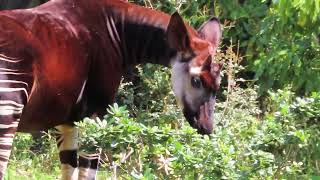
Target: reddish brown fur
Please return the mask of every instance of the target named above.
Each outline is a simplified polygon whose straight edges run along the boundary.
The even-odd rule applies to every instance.
[[[107,32],[105,14],[110,15],[115,19],[115,23],[127,23],[148,25],[165,30],[169,24],[170,16],[164,13],[117,0],[53,0],[39,7],[27,10],[4,11],[0,12],[0,23],[6,30],[0,32],[0,50],[8,46],[2,47],[1,42],[12,42],[14,47],[20,47],[12,50],[17,56],[22,50],[30,57],[26,63],[32,64],[32,88],[29,92],[30,96],[23,112],[19,126],[19,131],[29,131],[46,129],[59,124],[71,124],[77,119],[94,114],[103,115],[108,104],[112,103],[122,75],[125,70],[123,65],[125,60],[131,60],[133,65],[139,63],[133,60],[139,56],[125,51],[120,54],[111,48],[112,40]],[[187,30],[190,41],[189,47],[191,52],[197,56],[193,61],[193,66],[201,66],[215,51],[209,50],[211,45],[208,41],[201,39],[194,29],[186,25]],[[219,88],[215,85],[216,75],[211,71],[204,71],[201,76],[209,86],[216,90]],[[76,101],[85,80],[88,80],[83,101],[78,105]],[[170,58],[156,63],[168,65]],[[16,58],[27,60],[26,56],[20,56]],[[16,37],[14,41],[8,38],[10,36]],[[162,49],[156,53],[162,53]]]
[[[196,56],[194,59],[193,66],[197,66],[202,67],[205,62],[205,61],[209,60],[211,61],[210,57],[211,58],[215,55],[216,51],[211,48],[215,47],[215,46],[209,42],[201,39],[197,37],[195,37],[191,40],[190,47]],[[219,88],[220,84],[216,82],[217,80],[220,76],[220,70],[223,66],[220,64],[215,63],[209,63],[211,64],[210,68],[203,70],[200,75],[201,77],[204,81],[207,87],[209,87],[215,90],[216,92]]]
[[[211,62],[218,46],[221,35],[220,25],[217,19],[212,19],[202,25],[198,31],[185,24],[179,14],[175,13],[170,16],[161,12],[149,9],[118,0],[53,0],[43,5],[32,9],[24,10],[4,11],[0,12],[0,77],[1,83],[0,102],[14,105],[12,112],[5,106],[0,106],[0,124],[4,125],[0,128],[0,136],[15,134],[16,130],[26,132],[44,130],[60,125],[61,136],[62,140],[58,142],[58,146],[63,145],[64,149],[59,148],[59,156],[62,164],[77,167],[77,155],[75,141],[76,129],[73,124],[87,116],[97,116],[101,118],[105,113],[105,108],[113,102],[122,76],[126,69],[141,63],[151,63],[174,66],[172,75],[174,92],[183,105],[182,110],[187,121],[202,134],[211,134],[213,129],[213,114],[216,92],[219,87],[221,65]],[[0,151],[0,180],[3,176],[8,156],[7,151]],[[64,169],[63,177],[71,175],[75,172],[73,168]],[[0,150],[10,149],[11,145],[1,142]],[[19,123],[18,128],[14,127]]]

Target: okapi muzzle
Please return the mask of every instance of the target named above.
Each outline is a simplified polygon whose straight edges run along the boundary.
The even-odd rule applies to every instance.
[[[193,111],[189,106],[185,106],[184,110],[183,108],[183,113],[185,117],[189,123],[192,127],[197,129],[199,133],[204,134],[211,134],[213,129],[213,122],[214,124],[213,116],[215,101],[215,97],[213,97],[204,102],[200,107],[198,111]]]

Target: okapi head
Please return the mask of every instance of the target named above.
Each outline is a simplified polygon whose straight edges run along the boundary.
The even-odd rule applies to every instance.
[[[178,13],[174,13],[171,17],[167,30],[167,39],[170,47],[178,51],[177,55],[172,62],[173,69],[172,76],[173,90],[178,102],[181,106],[185,117],[192,127],[196,128],[200,134],[208,134],[212,133],[213,127],[213,116],[216,94],[220,85],[220,72],[222,64],[213,61],[221,36],[221,30],[219,21],[215,18],[213,18],[206,22],[195,32],[186,26]]]

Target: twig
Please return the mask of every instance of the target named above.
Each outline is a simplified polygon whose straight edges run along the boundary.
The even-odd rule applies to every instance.
[[[124,156],[121,160],[120,162],[123,163],[127,162],[126,161],[131,155],[134,151],[134,150],[131,146],[130,149],[129,153]]]

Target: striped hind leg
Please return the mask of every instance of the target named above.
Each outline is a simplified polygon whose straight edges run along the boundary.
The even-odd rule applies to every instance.
[[[77,151],[78,147],[77,143],[78,136],[78,132],[76,127],[68,125],[60,125],[55,127],[58,131],[56,136],[57,140],[57,143],[59,151],[59,155],[61,164],[61,168],[62,180],[77,180],[78,178],[78,172],[77,165],[78,167],[77,156]]]
[[[0,179],[3,179],[6,170],[10,155],[14,136],[15,136],[20,118],[24,105],[18,100],[12,100],[6,99],[7,95],[7,93],[5,96],[4,92],[0,93]],[[20,96],[21,95],[17,92],[10,92],[10,95],[16,96]]]
[[[100,153],[93,154],[81,153],[79,155],[79,173],[78,180],[95,180],[96,178],[98,167],[100,159]]]

